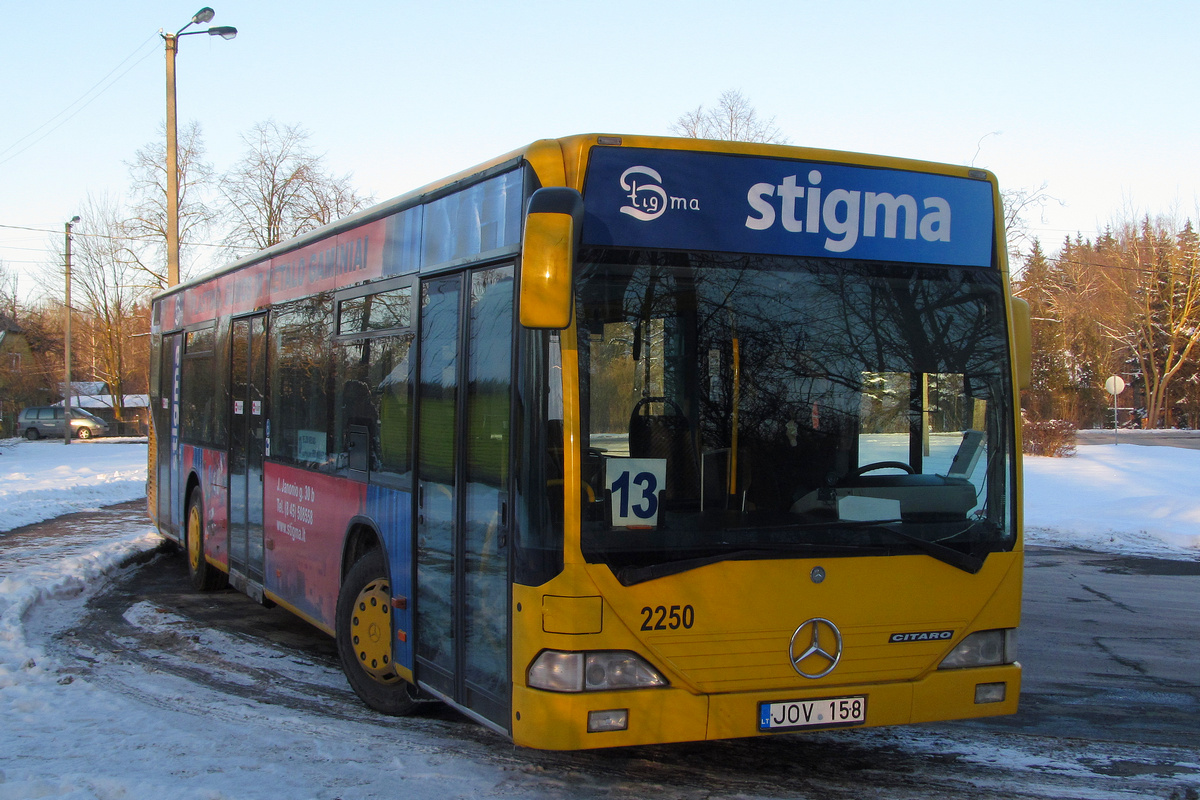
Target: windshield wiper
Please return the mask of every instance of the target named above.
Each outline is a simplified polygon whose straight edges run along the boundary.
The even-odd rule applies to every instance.
[[[934,541],[925,540],[907,533],[892,523],[879,523],[873,529],[887,532],[920,550],[924,553],[940,561],[970,574],[977,574],[982,568],[985,558],[962,552]]]
[[[711,564],[727,560],[745,560],[770,557],[769,551],[746,550],[678,561],[658,563],[639,567],[626,566],[617,571],[616,576],[621,584],[627,586],[687,571]]]
[[[853,550],[857,548],[838,547],[826,544],[816,545],[806,545],[798,543],[781,544],[777,547],[760,545],[752,549],[737,550],[700,557],[660,563],[636,567],[627,565],[616,572],[616,576],[622,584],[627,586],[671,575],[677,574],[724,561],[737,560],[777,559],[782,557],[801,556],[810,556],[812,550],[819,550],[827,554],[830,550]]]
[[[862,548],[858,546],[840,546],[829,543],[814,544],[782,543],[757,543],[755,547],[700,557],[640,566],[627,566],[617,571],[616,576],[623,585],[632,585],[688,571],[724,561],[766,559],[794,556],[809,556],[814,549],[827,554],[833,549],[861,553]],[[837,527],[855,527],[886,532],[933,558],[970,574],[977,574],[982,568],[986,558],[960,551],[937,542],[915,537],[899,528],[900,522],[877,522],[877,523],[846,525]],[[811,527],[804,525],[792,527]]]

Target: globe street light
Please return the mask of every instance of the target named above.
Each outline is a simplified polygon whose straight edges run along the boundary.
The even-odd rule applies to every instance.
[[[211,21],[215,13],[211,7],[204,7],[193,16],[190,22],[174,34],[160,33],[165,42],[167,90],[167,121],[166,125],[167,143],[166,153],[168,186],[167,191],[167,286],[173,286],[179,283],[179,170],[177,145],[175,58],[178,45],[177,40],[180,36],[206,33],[211,36],[219,36],[224,39],[233,39],[237,34],[237,29],[229,26],[219,26],[200,31],[184,32],[194,24],[203,24]]]
[[[64,444],[69,445],[72,437],[71,422],[71,400],[72,396],[71,377],[71,262],[72,226],[80,221],[80,217],[76,215],[69,222],[65,223],[65,306],[64,357],[65,378],[64,387]]]

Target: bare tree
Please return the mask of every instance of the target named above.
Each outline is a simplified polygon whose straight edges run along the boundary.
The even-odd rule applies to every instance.
[[[1108,307],[1117,312],[1104,318],[1106,332],[1111,338],[1127,347],[1136,361],[1141,380],[1146,412],[1143,423],[1146,428],[1155,428],[1170,418],[1169,391],[1172,382],[1190,363],[1194,353],[1200,352],[1200,239],[1189,221],[1182,228],[1165,218],[1153,222],[1147,216],[1140,224],[1126,223],[1116,237],[1116,268],[1104,272],[1110,288]]]
[[[0,259],[0,312],[15,321],[17,317],[18,276],[7,267],[4,262]]]
[[[165,128],[159,138],[137,150],[132,161],[126,163],[131,175],[131,216],[126,226],[129,236],[127,257],[136,268],[144,273],[146,282],[159,288],[166,287],[167,186]],[[199,123],[192,121],[181,133],[178,143],[179,183],[179,223],[181,262],[181,272],[184,278],[194,271],[197,245],[207,238],[217,218],[217,212],[211,200],[215,189],[215,175],[212,165],[205,160],[205,147]]]
[[[785,144],[789,141],[776,125],[774,116],[768,120],[761,119],[747,97],[739,90],[730,89],[722,93],[714,107],[707,109],[702,105],[680,116],[671,127],[672,132],[684,137],[705,139]]]
[[[229,247],[249,246],[262,249],[326,224],[366,206],[373,198],[359,196],[353,189],[349,175],[335,176],[325,172],[322,157],[314,154],[308,144],[309,134],[300,125],[282,126],[272,119],[258,124],[242,137],[247,147],[243,157],[220,181],[220,191],[228,207],[231,229],[225,240]]]
[[[1047,184],[1043,183],[1039,188],[1033,190],[1020,188],[1001,190],[1001,198],[1004,212],[1008,252],[1014,263],[1019,263],[1024,256],[1030,254],[1034,241],[1027,215],[1035,211],[1040,211],[1052,203],[1065,204],[1047,192]]]
[[[119,203],[106,196],[89,196],[81,206],[81,221],[75,228],[72,268],[72,305],[80,322],[81,346],[85,336],[89,340],[81,352],[91,349],[93,379],[106,382],[115,400],[114,412],[118,422],[123,420],[121,402],[131,373],[140,372],[128,357],[134,334],[141,333],[144,300],[148,292],[141,265],[130,259],[128,243],[130,223]]]

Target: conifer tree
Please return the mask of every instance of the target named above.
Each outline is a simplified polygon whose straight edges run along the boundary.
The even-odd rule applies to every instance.
[[[1021,274],[1018,292],[1030,305],[1032,320],[1032,347],[1033,357],[1030,388],[1025,393],[1023,407],[1033,420],[1046,420],[1056,418],[1056,394],[1060,394],[1065,382],[1065,372],[1061,320],[1056,318],[1056,298],[1060,291],[1054,264],[1045,256],[1039,241],[1035,238]]]

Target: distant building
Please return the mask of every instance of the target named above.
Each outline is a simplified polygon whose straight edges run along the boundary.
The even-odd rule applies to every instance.
[[[48,390],[43,386],[38,386],[33,374],[34,358],[24,330],[9,316],[0,312],[0,430],[5,435],[12,435],[16,428],[16,417],[23,408],[30,405],[39,405],[48,400]]]
[[[109,435],[119,435],[138,436],[148,434],[150,416],[149,396],[145,394],[125,394],[119,400],[123,419],[119,424],[116,419],[117,398],[107,392],[107,384],[103,382],[80,382],[72,381],[72,407],[85,409],[110,423]],[[62,400],[52,405],[63,405]]]
[[[95,396],[109,394],[108,384],[103,381],[73,381],[71,383],[71,388],[72,396],[95,395]],[[61,396],[64,392],[65,382],[58,382],[58,388]]]

